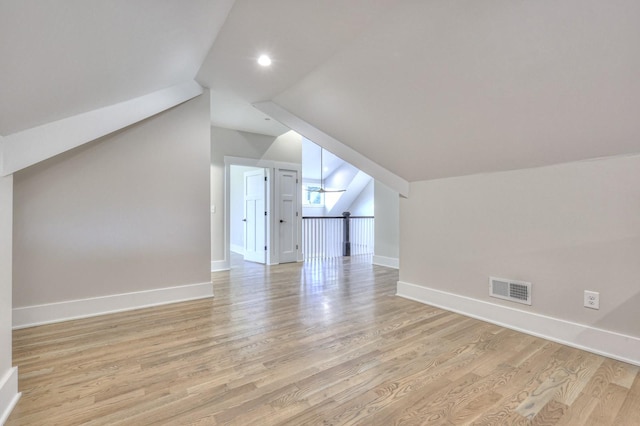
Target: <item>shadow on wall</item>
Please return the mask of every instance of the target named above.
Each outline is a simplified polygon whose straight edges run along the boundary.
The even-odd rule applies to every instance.
[[[609,312],[599,320],[592,324],[593,327],[600,328],[606,330],[610,329],[609,324],[627,324],[629,329],[622,332],[632,336],[640,336],[640,332],[636,329],[640,326],[638,319],[638,308],[640,305],[640,290],[638,293],[627,299],[621,304],[613,308],[609,308]],[[601,309],[606,301],[601,300]]]

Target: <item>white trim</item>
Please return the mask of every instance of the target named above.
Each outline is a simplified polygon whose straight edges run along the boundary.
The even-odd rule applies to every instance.
[[[240,246],[242,245],[234,244],[230,244],[230,251],[235,253],[237,254],[244,255],[244,247]]]
[[[0,171],[1,175],[7,175],[71,149],[84,144],[143,120],[202,94],[204,89],[196,82],[192,80],[184,83],[129,100],[35,127],[9,135],[5,135],[2,142],[4,151],[0,165]]]
[[[399,269],[399,259],[397,258],[387,257],[385,256],[373,255],[372,260],[372,264],[396,269]]]
[[[86,318],[111,313],[119,312],[172,303],[211,297],[213,296],[213,287],[211,282],[163,288],[82,299],[39,305],[15,308],[13,310],[13,329],[18,329],[75,319]]]
[[[341,142],[308,123],[272,101],[265,101],[252,104],[254,107],[310,140],[328,150],[346,161],[370,176],[388,186],[403,196],[408,197],[409,193],[409,182],[388,170]]]
[[[224,156],[224,162],[225,166],[229,166],[234,165],[251,167],[264,168],[281,168],[295,170],[301,170],[301,163],[294,163],[270,160],[261,159],[257,159],[242,157],[228,156]]]
[[[230,270],[230,265],[228,261],[224,260],[218,260],[216,261],[211,261],[211,272],[215,272],[226,271]]]
[[[21,396],[21,393],[18,392],[18,367],[14,367],[9,369],[0,380],[0,425],[4,425]]]
[[[511,329],[621,361],[640,366],[640,338],[560,319],[508,307],[446,292],[414,284],[398,281],[397,286],[397,295],[401,297],[444,309],[502,326]]]

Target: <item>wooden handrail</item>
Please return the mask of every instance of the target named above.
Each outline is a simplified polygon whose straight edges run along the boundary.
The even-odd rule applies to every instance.
[[[342,216],[303,216],[302,219],[343,219],[346,217]],[[374,216],[350,216],[350,219],[374,219]]]

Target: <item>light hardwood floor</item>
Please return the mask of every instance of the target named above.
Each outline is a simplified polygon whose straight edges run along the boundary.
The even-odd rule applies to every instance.
[[[7,425],[144,425],[148,424],[323,425],[503,424],[578,425],[640,425],[640,377],[635,367],[394,296],[398,271],[370,265],[365,257],[343,260],[269,267],[247,264],[229,272],[213,273],[215,298],[14,331],[14,363],[19,366],[19,386],[23,394]]]

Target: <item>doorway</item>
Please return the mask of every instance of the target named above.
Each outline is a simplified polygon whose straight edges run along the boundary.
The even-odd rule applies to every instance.
[[[226,252],[225,262],[229,267],[233,266],[231,260],[243,262],[245,260],[269,265],[303,261],[301,237],[302,218],[301,175],[301,164],[233,157],[225,157],[225,230]]]
[[[230,234],[230,251],[242,255],[245,260],[264,264],[267,260],[266,256],[267,236],[267,219],[266,212],[268,211],[266,178],[268,169],[258,167],[230,165],[230,214],[229,218]]]

